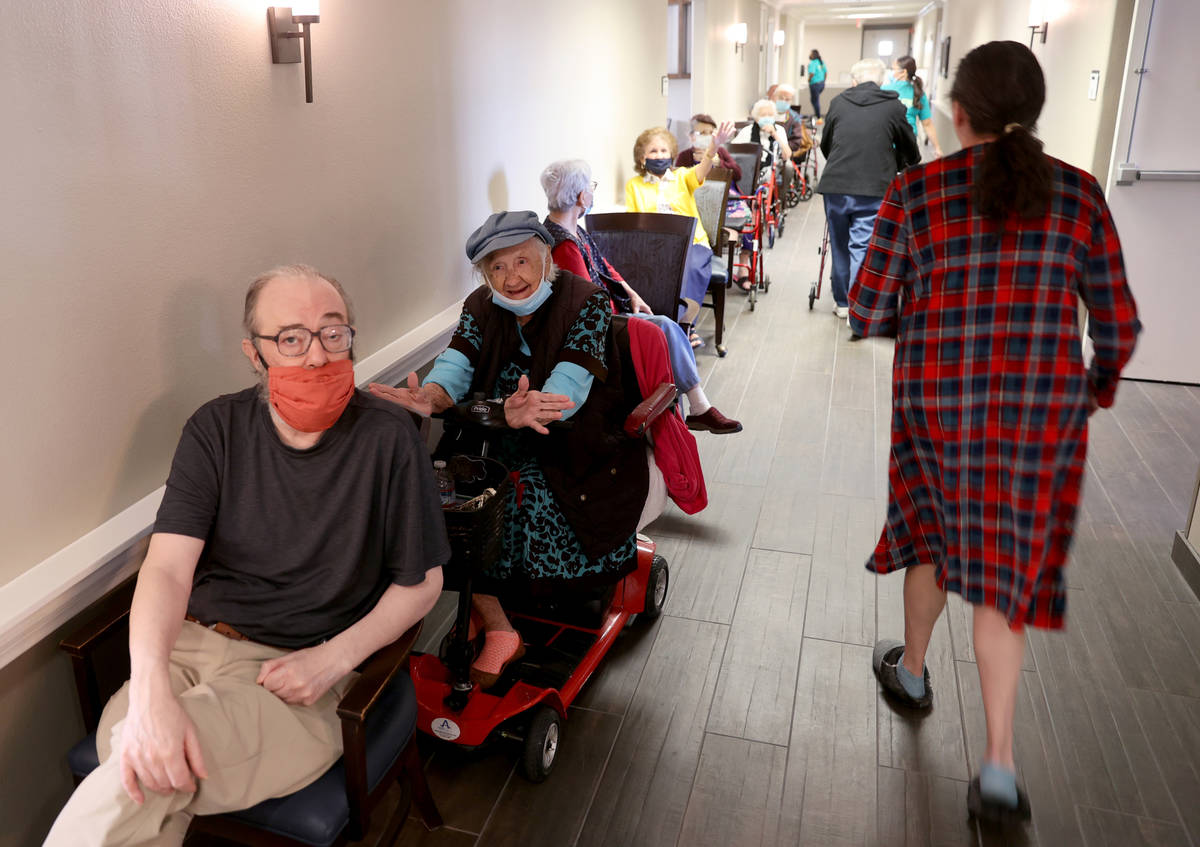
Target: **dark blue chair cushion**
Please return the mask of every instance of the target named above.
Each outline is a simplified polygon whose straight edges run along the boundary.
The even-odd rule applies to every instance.
[[[228,813],[227,817],[233,818],[261,829],[317,847],[329,847],[349,822],[349,809],[346,795],[343,760],[339,759],[328,771],[312,784],[286,797],[267,800],[249,809]],[[373,789],[396,761],[412,738],[416,726],[417,707],[413,685],[408,675],[402,672],[397,674],[369,713],[366,722],[368,787]],[[68,751],[68,763],[72,772],[81,779],[98,766],[95,735],[91,734]]]

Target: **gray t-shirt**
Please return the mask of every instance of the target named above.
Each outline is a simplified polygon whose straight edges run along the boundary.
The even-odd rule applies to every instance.
[[[313,645],[342,632],[372,609],[389,584],[419,585],[428,569],[447,563],[450,551],[429,456],[406,410],[357,390],[344,412],[313,449],[288,448],[280,439],[256,387],[207,402],[185,424],[153,531],[202,538],[206,541],[194,577],[188,612],[204,623],[225,622],[256,641],[289,649]]]

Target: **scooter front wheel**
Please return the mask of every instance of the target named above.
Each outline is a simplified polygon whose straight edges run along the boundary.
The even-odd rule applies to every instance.
[[[533,783],[543,782],[550,774],[556,761],[561,734],[561,718],[553,708],[542,706],[534,713],[525,739],[521,765],[522,774]]]
[[[655,555],[652,561],[647,582],[644,611],[638,616],[647,621],[652,621],[661,615],[665,602],[669,585],[669,568],[665,559],[661,556]]]

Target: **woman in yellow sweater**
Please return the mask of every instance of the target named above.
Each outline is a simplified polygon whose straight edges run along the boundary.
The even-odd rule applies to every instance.
[[[694,192],[704,181],[712,167],[718,149],[733,136],[733,125],[726,121],[718,127],[701,162],[693,167],[671,168],[677,153],[676,139],[666,128],[658,127],[645,130],[638,136],[633,149],[634,164],[637,175],[628,181],[625,188],[626,207],[629,212],[654,212],[686,215],[696,219],[696,227],[685,270],[681,296],[689,305],[688,312],[694,313],[693,305],[702,302],[710,281],[712,252],[695,203]],[[693,338],[693,346],[697,346],[698,338]]]

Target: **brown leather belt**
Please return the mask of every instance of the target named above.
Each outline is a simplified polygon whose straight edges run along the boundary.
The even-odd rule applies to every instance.
[[[190,614],[186,614],[185,620],[201,625],[221,635],[236,641],[252,641],[252,639],[243,634],[233,627],[223,622],[218,622],[210,624],[206,624]]]

